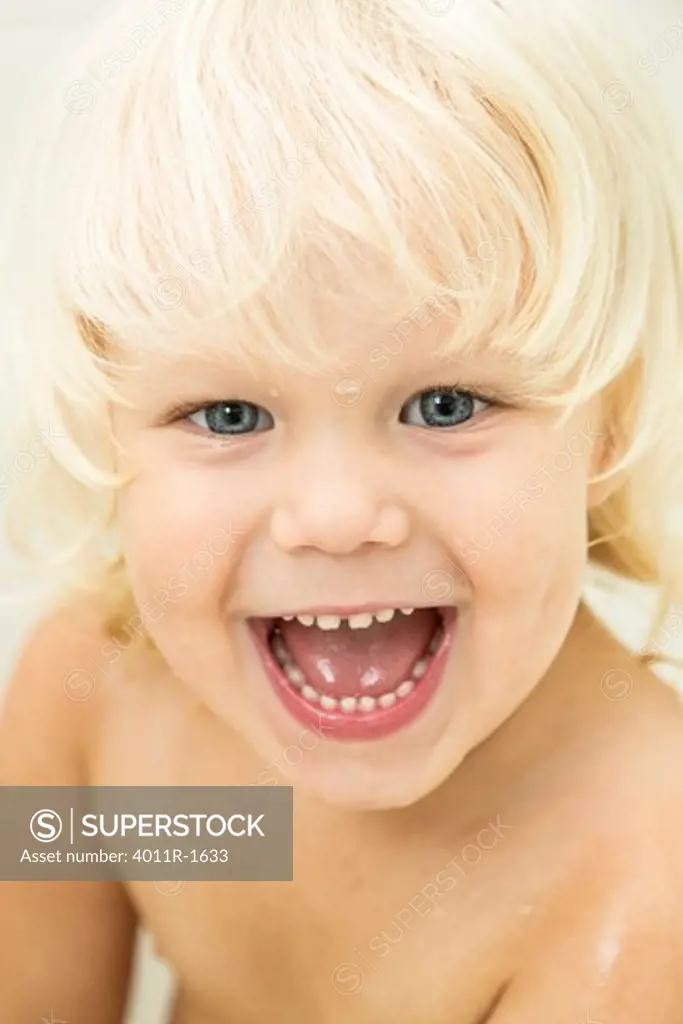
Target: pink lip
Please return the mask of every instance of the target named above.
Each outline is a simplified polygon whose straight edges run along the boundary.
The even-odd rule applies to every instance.
[[[402,607],[396,605],[391,599],[384,603],[368,603],[360,605],[338,606],[313,606],[299,609],[282,611],[267,617],[272,618],[282,618],[286,616],[311,615],[317,616],[328,615],[337,615],[342,618],[348,618],[353,615],[368,613],[374,614],[381,610],[392,609],[401,612]],[[418,604],[411,606],[407,605],[403,607],[410,607],[413,611],[422,609],[426,606]]]
[[[443,622],[443,633],[440,645],[432,656],[426,673],[406,698],[400,698],[397,704],[387,710],[379,708],[371,712],[355,712],[348,714],[338,711],[329,712],[303,698],[287,679],[272,652],[268,641],[269,625],[265,620],[249,621],[250,630],[275,693],[292,716],[301,724],[313,730],[319,730],[326,738],[338,740],[374,740],[382,738],[410,725],[426,707],[438,688],[455,635],[457,612],[455,608],[440,609]]]

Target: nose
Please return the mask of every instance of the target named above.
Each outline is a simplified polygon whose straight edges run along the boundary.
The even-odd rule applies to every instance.
[[[410,532],[410,515],[403,502],[383,482],[383,474],[372,459],[367,459],[367,448],[364,454],[343,456],[338,450],[307,461],[296,474],[287,474],[288,494],[274,509],[271,520],[271,537],[280,548],[289,553],[312,548],[333,555],[350,554],[366,547],[397,548],[406,541]]]

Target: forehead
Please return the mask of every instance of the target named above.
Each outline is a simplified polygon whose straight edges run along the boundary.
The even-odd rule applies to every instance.
[[[189,373],[193,366],[217,365],[250,370],[261,377],[267,368],[275,375],[297,369],[317,376],[343,371],[356,361],[392,356],[408,369],[447,356],[465,363],[486,353],[490,341],[485,330],[477,330],[476,313],[482,304],[482,289],[489,286],[484,279],[485,268],[480,267],[476,278],[463,267],[445,269],[426,260],[422,277],[401,271],[400,265],[375,252],[352,248],[336,263],[313,252],[304,263],[264,287],[230,310],[185,324],[173,331],[154,331],[124,346],[136,363],[149,368],[174,367]]]

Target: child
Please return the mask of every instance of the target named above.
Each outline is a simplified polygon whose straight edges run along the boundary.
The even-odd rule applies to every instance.
[[[93,40],[64,90],[59,128],[37,165],[41,201],[20,214],[25,256],[16,253],[16,287],[30,281],[14,354],[29,438],[50,429],[50,444],[9,494],[14,531],[54,553],[66,596],[26,647],[5,701],[0,739],[2,785],[293,785],[296,867],[292,884],[188,883],[171,895],[150,883],[9,883],[0,887],[2,1020],[118,1024],[123,1019],[135,925],[146,925],[177,979],[173,1024],[284,1022],[466,1024],[673,1024],[683,1016],[682,718],[677,696],[647,665],[671,652],[660,636],[666,611],[683,596],[682,544],[670,514],[681,494],[683,162],[673,129],[636,62],[646,37],[628,34],[625,11],[605,0],[277,0],[166,0],[150,10],[127,8]],[[647,645],[629,653],[590,612],[583,599],[587,564],[655,586],[662,602]]]

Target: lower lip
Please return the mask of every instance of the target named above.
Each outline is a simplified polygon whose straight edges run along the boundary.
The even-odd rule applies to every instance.
[[[293,717],[304,726],[324,733],[327,738],[337,740],[374,740],[386,737],[412,724],[426,707],[435,693],[442,679],[445,666],[455,635],[457,613],[456,609],[448,609],[442,613],[442,635],[440,645],[431,657],[428,669],[407,697],[398,699],[397,704],[388,709],[379,708],[371,712],[354,712],[350,714],[334,711],[327,712],[319,706],[306,700],[292,687],[271,650],[266,629],[250,623],[250,629],[267,674],[276,694]]]

